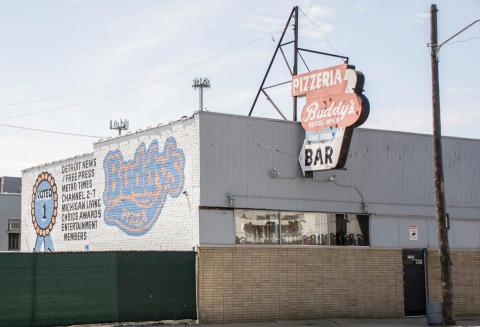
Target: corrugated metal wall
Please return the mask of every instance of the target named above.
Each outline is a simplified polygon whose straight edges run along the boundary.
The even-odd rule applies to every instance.
[[[301,126],[297,123],[267,119],[202,112],[200,118],[201,165],[201,206],[220,207],[228,206],[227,193],[233,195],[235,207],[244,208],[340,212],[361,212],[361,197],[368,206],[369,212],[385,216],[399,216],[434,217],[432,147],[432,139],[429,135],[364,129],[355,130],[345,170],[328,171],[315,173],[314,179],[306,179],[302,177],[297,159],[304,136]],[[480,161],[480,141],[446,137],[444,141],[445,180],[448,211],[453,218],[480,219],[480,172],[478,168]],[[268,175],[275,168],[279,176],[274,178]],[[328,180],[335,174],[335,183]]]
[[[123,321],[136,321],[178,319],[196,319],[195,252],[91,252],[81,253],[28,254],[26,253],[0,254],[0,326],[40,326],[63,325]]]

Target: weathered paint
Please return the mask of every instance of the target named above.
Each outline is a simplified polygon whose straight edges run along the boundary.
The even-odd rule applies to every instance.
[[[197,116],[189,119],[104,141],[95,144],[93,153],[46,165],[25,170],[23,174],[22,197],[22,251],[93,251],[116,250],[191,250],[198,242],[199,155],[198,120]]]
[[[62,209],[60,204],[57,221],[52,230],[51,237],[56,251],[139,250],[190,250],[198,244],[229,244],[234,242],[232,213],[219,214],[211,208],[243,208],[317,212],[363,213],[365,204],[371,214],[371,245],[375,247],[436,247],[432,175],[431,136],[409,133],[364,129],[355,130],[345,170],[315,172],[313,178],[303,178],[296,158],[305,136],[300,123],[269,119],[204,112],[200,112],[189,119],[96,143],[93,153],[48,165],[25,170],[22,200],[22,251],[32,251],[38,237],[32,223],[31,206],[33,185],[40,173],[47,171],[52,174],[58,186],[58,197],[69,196],[76,192],[63,185],[70,184],[76,165],[86,163],[86,168],[80,170],[93,204],[101,201],[101,208],[91,208],[94,212],[84,225],[87,230],[87,240],[64,239],[66,231],[62,231]],[[105,221],[104,187],[111,179],[106,175],[104,163],[108,153],[121,153],[123,167],[137,178],[142,175],[135,166],[135,152],[145,147],[145,156],[151,144],[159,144],[154,157],[164,159],[165,144],[170,137],[176,138],[176,148],[184,154],[184,188],[174,187],[166,197],[163,193],[157,197],[144,196],[145,189],[134,183],[139,189],[117,199],[136,201],[137,207],[129,207],[134,212],[145,212],[146,219],[137,221],[136,232],[128,234],[120,222],[113,222],[117,217],[112,215],[112,225]],[[480,247],[480,192],[480,173],[477,167],[480,160],[480,141],[458,138],[444,137],[447,208],[451,218],[452,247]],[[417,224],[419,236],[417,241],[409,241],[408,224]],[[170,185],[180,185],[181,174],[174,173]],[[213,226],[220,219],[227,219],[221,225]],[[177,160],[177,166],[182,167],[182,160]],[[133,165],[130,171],[123,165]],[[147,213],[155,210],[159,215]],[[203,211],[199,217],[199,205]]]

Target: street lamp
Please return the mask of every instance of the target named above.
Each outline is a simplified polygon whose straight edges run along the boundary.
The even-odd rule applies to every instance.
[[[443,42],[439,44],[428,44],[433,48],[435,48],[437,59],[438,61],[439,52],[441,48],[441,47],[466,30],[471,27],[475,24],[479,22],[480,22],[480,19],[477,19],[447,39]]]

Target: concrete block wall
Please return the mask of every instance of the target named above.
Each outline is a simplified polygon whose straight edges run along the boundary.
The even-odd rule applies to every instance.
[[[454,298],[454,309],[457,316],[480,316],[480,250],[451,250]],[[440,275],[440,267],[439,250],[428,250],[428,281],[429,299],[433,302],[442,302]]]
[[[299,319],[341,317],[402,317],[404,313],[403,297],[402,254],[400,249],[381,249],[342,247],[258,246],[202,246],[199,248],[198,291],[199,318],[201,323],[217,323],[285,319]]]
[[[198,115],[165,125],[95,143],[93,153],[24,170],[22,188],[22,234],[21,238],[22,250],[32,252],[39,236],[32,222],[32,193],[36,180],[43,172],[47,172],[53,176],[57,187],[58,201],[57,219],[49,235],[53,243],[54,251],[69,251],[154,250],[191,250],[198,242],[198,215],[200,178],[199,141],[199,130]],[[72,199],[76,194],[80,194],[80,199]],[[93,216],[88,215],[95,210]]]

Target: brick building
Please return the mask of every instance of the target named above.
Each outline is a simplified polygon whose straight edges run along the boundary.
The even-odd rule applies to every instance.
[[[199,112],[188,118],[129,134],[96,142],[91,153],[23,170],[22,201],[22,251],[46,251],[177,250],[198,252],[198,302],[200,322],[213,322],[330,317],[394,317],[423,314],[426,300],[439,301],[439,274],[433,190],[432,138],[427,135],[367,129],[355,129],[345,169],[314,172],[312,178],[304,178],[297,158],[304,138],[304,131],[299,123],[287,121],[204,112]],[[450,244],[452,248],[456,311],[460,315],[480,315],[480,281],[473,272],[480,267],[480,174],[476,168],[480,162],[480,140],[444,137],[446,202],[450,220]]]

